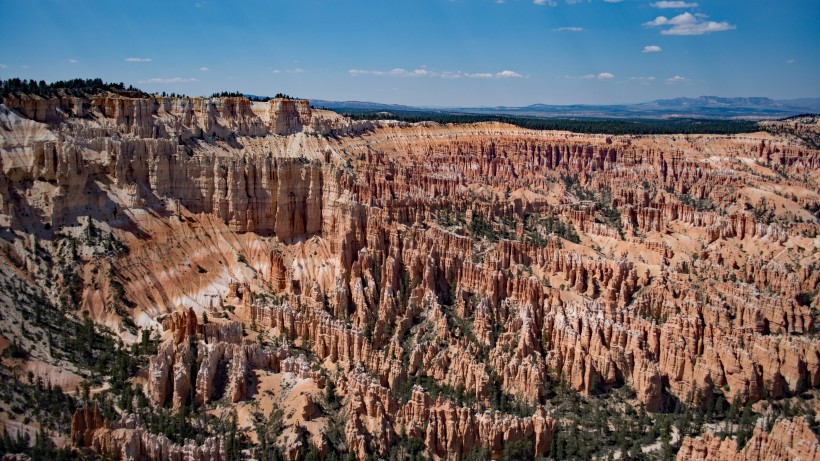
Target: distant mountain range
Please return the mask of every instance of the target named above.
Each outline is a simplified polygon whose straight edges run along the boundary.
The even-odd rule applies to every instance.
[[[490,115],[509,115],[535,117],[588,118],[695,118],[726,119],[762,119],[781,118],[806,113],[820,113],[820,98],[805,98],[789,100],[775,100],[763,97],[726,98],[711,96],[703,96],[696,98],[680,98],[660,100],[636,104],[614,105],[556,105],[536,104],[520,107],[499,106],[493,107],[455,108],[443,108],[421,107],[354,101],[339,101],[311,100],[311,104],[316,107],[323,107],[341,112],[433,112]]]

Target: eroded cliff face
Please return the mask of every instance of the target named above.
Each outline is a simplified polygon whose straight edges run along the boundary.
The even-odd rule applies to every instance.
[[[703,437],[694,438],[688,437],[684,440],[681,448],[677,456],[677,460],[698,460],[703,461],[734,460],[815,460],[820,458],[820,444],[817,437],[806,418],[802,417],[791,420],[783,419],[776,421],[769,432],[760,426],[756,426],[752,437],[740,451],[735,440],[717,438],[713,433],[706,433]]]
[[[71,423],[71,438],[78,446],[90,448],[95,452],[105,457],[130,461],[196,460],[209,461],[221,461],[226,459],[224,441],[221,437],[206,438],[200,443],[189,441],[183,445],[173,443],[166,436],[151,434],[147,429],[144,422],[133,416],[123,417],[120,421],[111,422],[104,420],[98,407],[87,405],[72,416]]]
[[[6,98],[0,117],[0,223],[28,274],[68,311],[84,311],[131,343],[145,330],[162,336],[140,379],[147,397],[159,408],[239,409],[239,429],[258,442],[259,430],[247,414],[291,408],[276,441],[293,460],[312,444],[342,447],[361,459],[386,455],[401,439],[419,440],[434,459],[456,459],[483,450],[495,459],[522,445],[536,455],[549,453],[562,417],[552,413],[556,386],[593,397],[627,387],[635,391],[630,404],[654,412],[669,410],[674,401],[706,406],[715,399],[742,404],[794,396],[820,387],[820,343],[815,339],[818,283],[818,225],[820,152],[772,135],[617,137],[529,131],[502,124],[453,125],[353,122],[289,99],[256,104],[242,98],[129,98],[115,95],[43,99],[23,95]],[[190,449],[157,440],[140,424],[104,423],[84,409],[73,434],[100,453],[147,457]],[[777,458],[792,456],[776,442],[792,432],[815,457],[817,442],[810,433],[777,423],[771,433],[757,431],[743,450]],[[708,436],[684,439],[680,456],[736,456],[737,449]],[[192,459],[214,459],[222,444],[216,438],[207,452],[185,455]],[[49,265],[30,250],[29,234],[56,263]],[[318,409],[315,400],[338,398],[339,409]]]

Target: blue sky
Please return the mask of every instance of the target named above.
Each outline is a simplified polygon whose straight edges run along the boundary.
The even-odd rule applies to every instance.
[[[628,103],[683,96],[766,96],[779,99],[820,96],[820,3],[816,0],[723,0],[719,1],[595,0],[255,0],[226,1],[0,0],[4,19],[0,34],[0,76],[53,80],[80,77],[95,77],[132,84],[147,91],[164,91],[200,95],[225,90],[267,95],[283,92],[300,97],[337,100],[359,100],[431,106]]]

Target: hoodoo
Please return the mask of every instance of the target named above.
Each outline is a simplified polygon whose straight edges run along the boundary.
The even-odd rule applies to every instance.
[[[90,92],[9,93],[0,106],[0,270],[4,390],[1,419],[8,431],[49,439],[55,448],[132,460],[333,459],[507,459],[668,458],[689,459],[819,459],[815,417],[820,376],[820,343],[817,339],[819,152],[790,135],[762,132],[739,135],[602,135],[530,130],[502,123],[449,124],[354,120],[285,97],[262,102],[239,97],[184,98],[110,88]],[[772,122],[783,134],[795,129],[786,122]]]

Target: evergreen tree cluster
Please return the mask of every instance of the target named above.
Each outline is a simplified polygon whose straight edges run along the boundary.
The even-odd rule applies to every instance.
[[[246,96],[242,93],[237,91],[233,92],[225,91],[221,91],[223,92],[216,92],[211,95],[211,98],[234,97],[244,97]]]
[[[252,101],[261,102],[267,102],[273,99],[298,99],[283,93],[277,93],[274,97],[250,95],[237,91],[229,92],[231,91],[223,91],[221,92],[216,92],[211,95],[212,98],[229,97],[243,97],[248,99]]]
[[[693,134],[736,134],[758,132],[760,128],[757,122],[737,120],[703,119],[682,118],[678,119],[621,119],[567,118],[542,118],[530,116],[486,115],[432,111],[386,111],[365,109],[361,110],[348,109],[341,111],[342,114],[356,120],[398,120],[413,123],[429,121],[445,124],[463,124],[485,122],[502,122],[529,129],[542,130],[557,130],[591,134],[632,135]]]
[[[571,242],[576,244],[580,243],[580,237],[574,226],[571,222],[565,222],[559,218],[550,215],[536,222],[543,227],[545,234],[554,234]],[[527,241],[541,247],[545,247],[548,243],[549,239],[544,238],[535,228],[528,225],[531,217],[525,218],[525,226],[527,237]]]
[[[77,400],[69,394],[64,393],[60,387],[44,381],[41,377],[35,377],[30,371],[25,378],[18,379],[8,374],[4,370],[0,375],[0,399],[9,404],[11,414],[18,415],[21,420],[37,420],[41,428],[61,432],[68,432],[70,425],[70,419],[78,405]]]
[[[31,439],[28,433],[17,434],[14,438],[10,435],[7,429],[4,429],[2,437],[0,440],[0,456],[17,454],[28,455],[30,459],[35,460],[65,461],[81,459],[78,453],[70,448],[57,448],[45,430],[42,429],[36,433],[33,445]]]
[[[14,93],[19,93],[35,95],[43,97],[54,97],[62,93],[73,96],[80,96],[88,94],[94,94],[108,91],[131,96],[146,95],[142,91],[130,85],[126,88],[124,83],[114,83],[104,82],[101,78],[89,79],[80,79],[62,80],[49,83],[43,80],[29,80],[17,78],[12,78],[0,81],[0,97],[5,97]]]

